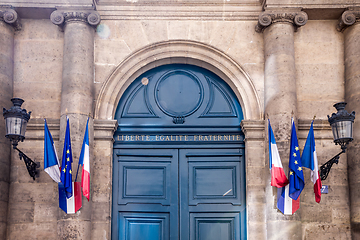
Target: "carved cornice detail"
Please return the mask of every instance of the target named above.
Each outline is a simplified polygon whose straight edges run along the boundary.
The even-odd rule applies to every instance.
[[[294,25],[295,29],[295,31],[300,27],[305,25],[308,19],[308,15],[304,12],[301,11],[287,12],[267,11],[260,13],[258,23],[255,28],[255,31],[259,33],[263,32],[265,28],[269,26],[274,23],[283,22],[289,23]]]
[[[73,22],[83,22],[88,24],[91,26],[95,27],[99,24],[101,20],[100,16],[98,12],[93,10],[57,10],[53,12],[52,13],[50,17],[51,21],[56,25],[63,27],[66,23]]]
[[[351,26],[357,22],[360,22],[360,9],[355,9],[357,10],[348,10],[344,12],[339,20],[337,27],[337,31],[342,32],[347,28]]]
[[[16,31],[21,30],[21,26],[19,17],[18,16],[17,12],[9,7],[0,7],[0,20],[12,26]]]

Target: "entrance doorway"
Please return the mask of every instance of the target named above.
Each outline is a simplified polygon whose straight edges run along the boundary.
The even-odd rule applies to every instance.
[[[239,126],[243,117],[241,108],[233,92],[218,76],[202,68],[177,64],[158,67],[143,74],[131,84],[120,100],[115,117],[120,124],[114,136],[112,224],[112,239],[133,240],[228,240],[246,239],[245,168],[243,135]]]

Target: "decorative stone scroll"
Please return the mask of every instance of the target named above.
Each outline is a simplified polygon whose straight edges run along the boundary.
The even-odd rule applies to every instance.
[[[357,22],[360,22],[360,9],[348,10],[344,12],[339,20],[337,27],[337,31],[342,32],[348,27],[351,26]]]
[[[51,21],[56,25],[63,27],[66,23],[73,22],[83,22],[95,27],[99,24],[101,19],[99,14],[97,11],[91,10],[57,10],[53,12],[52,13],[50,17]]]
[[[1,7],[0,10],[0,20],[12,26],[16,31],[21,30],[21,26],[17,12],[9,7]]]
[[[295,29],[295,31],[300,27],[305,25],[308,19],[308,17],[306,13],[301,11],[291,12],[284,12],[268,11],[267,11],[260,13],[258,23],[255,28],[255,31],[259,33],[263,32],[265,28],[269,26],[273,23],[280,22],[286,22],[294,25]]]

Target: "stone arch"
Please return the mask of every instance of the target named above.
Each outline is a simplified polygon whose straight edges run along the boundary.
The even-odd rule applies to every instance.
[[[175,63],[190,64],[202,67],[216,74],[226,82],[232,89],[237,96],[243,109],[244,119],[249,119],[258,120],[262,118],[262,108],[259,97],[256,92],[254,85],[248,73],[233,59],[221,51],[209,45],[195,41],[183,40],[173,40],[171,41],[160,42],[146,46],[130,55],[118,65],[105,82],[101,89],[95,104],[95,119],[113,119],[120,98],[128,86],[139,76],[146,71],[158,66]]]

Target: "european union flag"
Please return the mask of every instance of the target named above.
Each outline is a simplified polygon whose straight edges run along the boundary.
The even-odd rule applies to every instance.
[[[290,147],[289,168],[289,195],[292,199],[297,200],[301,193],[304,187],[304,178],[301,161],[296,132],[294,121],[292,120],[291,142]]]
[[[68,198],[72,197],[72,172],[71,165],[73,160],[72,159],[72,154],[71,145],[70,134],[69,119],[67,116],[67,121],[66,132],[65,136],[63,152],[61,170],[61,178],[60,176],[61,181],[64,186],[66,194],[67,199]]]

